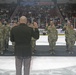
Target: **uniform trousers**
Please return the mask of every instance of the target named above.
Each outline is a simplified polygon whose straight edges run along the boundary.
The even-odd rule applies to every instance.
[[[16,68],[16,75],[22,75],[22,65],[24,66],[24,73],[23,74],[25,75],[29,75],[30,73],[30,67],[31,57],[23,57],[15,56],[15,60]]]

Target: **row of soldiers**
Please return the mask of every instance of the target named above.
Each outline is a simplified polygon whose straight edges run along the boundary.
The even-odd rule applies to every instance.
[[[73,26],[70,21],[67,21],[67,22],[64,26],[62,30],[63,31],[65,31],[65,35],[66,47],[66,51],[67,51],[71,54],[73,54],[73,47],[75,43],[76,39],[76,32],[73,27]],[[48,40],[50,49],[50,53],[53,54],[55,54],[55,50],[56,42],[58,38],[58,31],[57,31],[54,23],[51,19],[50,24],[49,26],[47,22],[46,27],[46,29],[48,33]]]
[[[76,39],[76,32],[70,22],[71,21],[67,21],[67,22],[64,26],[62,30],[65,31],[65,35],[66,47],[66,51],[70,52],[68,53],[73,53],[73,47],[75,43]],[[55,54],[55,49],[56,43],[58,39],[58,32],[53,21],[51,20],[50,19],[50,24],[46,23],[46,28],[45,29],[47,30],[48,36],[48,40],[50,49],[50,53],[53,54]],[[12,27],[10,27],[10,24],[1,25],[3,24],[0,22],[0,53],[3,54],[4,50],[7,50],[8,48],[9,38],[10,34],[9,36],[10,32],[10,31]],[[31,38],[32,52],[34,55],[36,44],[36,39],[32,38]],[[34,28],[34,24],[38,24],[35,22],[31,23],[29,22],[26,24],[30,27]],[[14,23],[13,26],[15,26],[19,25],[19,23]],[[15,44],[13,41],[12,45],[13,43],[13,49]]]
[[[5,51],[8,50],[9,44],[9,39],[11,27],[12,29],[15,25],[16,26],[20,24],[18,22],[14,22],[12,26],[10,24],[6,23],[7,24],[2,24],[2,22],[0,22],[0,54],[4,54]],[[32,36],[31,40],[32,50],[33,55],[35,51],[36,42],[36,38],[35,40]],[[35,23],[36,24],[38,23],[34,22],[33,24],[28,22],[27,26],[28,24],[28,26],[33,28]],[[12,44],[13,50],[14,50],[15,43],[13,41]],[[13,52],[14,52],[15,51],[13,51]]]

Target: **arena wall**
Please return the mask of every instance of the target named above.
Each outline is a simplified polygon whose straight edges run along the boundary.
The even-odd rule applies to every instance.
[[[57,0],[57,3],[76,3],[76,0]]]
[[[12,2],[17,3],[17,0],[0,0],[0,4],[8,3],[6,4],[10,3],[14,3]]]

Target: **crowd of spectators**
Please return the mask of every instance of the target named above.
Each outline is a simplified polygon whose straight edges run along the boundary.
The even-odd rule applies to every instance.
[[[15,4],[0,4],[0,21],[2,21],[2,22],[6,20],[7,21],[9,21],[11,16],[12,16],[13,13],[17,5]]]
[[[55,22],[60,21],[60,18],[57,16],[56,7],[55,5],[39,5],[41,6],[38,5],[36,6],[19,6],[17,13],[15,15],[14,19],[18,18],[17,19],[21,16],[24,15],[29,19],[27,20],[31,20],[32,23],[33,21],[33,20],[37,22],[39,26],[40,27],[44,28],[46,23],[49,22],[50,19],[54,20]]]
[[[76,4],[68,3],[64,3],[66,4],[58,4],[58,7],[61,13],[61,14],[63,17],[65,21],[70,20],[73,25],[74,25],[74,18],[76,18]]]
[[[12,20],[9,22],[13,22],[15,19],[15,22],[17,22],[20,16],[24,15],[25,16],[28,18],[28,22],[29,20],[32,24],[34,20],[35,21],[38,23],[40,29],[41,28],[45,28],[46,23],[49,23],[50,18],[52,20],[54,20],[54,22],[57,28],[62,28],[63,27],[61,22],[61,18],[58,16],[57,9],[55,4],[49,5],[30,5],[32,6],[28,5],[19,5],[19,8],[18,6],[17,10],[12,19],[10,19],[10,18],[18,5],[16,4],[0,4],[0,19],[2,22],[6,20],[7,21]],[[64,3],[66,4],[57,4],[61,14],[65,21],[69,19],[72,23],[73,25],[74,23],[74,17],[76,17],[76,4]]]

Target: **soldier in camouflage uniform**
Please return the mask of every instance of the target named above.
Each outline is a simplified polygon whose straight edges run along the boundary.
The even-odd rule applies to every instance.
[[[4,52],[4,27],[1,22],[0,20],[0,54],[3,54]]]
[[[57,39],[58,39],[58,33],[55,26],[53,21],[50,21],[50,25],[48,27],[48,24],[46,24],[46,28],[48,32],[48,40],[51,52],[51,54],[55,54],[55,52],[54,52]]]
[[[36,49],[36,38],[35,40],[32,36],[31,40],[31,44],[32,50],[32,54],[34,54],[36,50],[35,47]],[[33,24],[29,23],[28,22],[28,26],[33,28],[34,30],[34,24],[37,24],[35,21]]]
[[[65,38],[67,51],[72,54],[73,54],[73,47],[75,43],[75,34],[76,36],[75,31],[73,27],[70,22],[71,21],[67,21],[67,25],[64,27],[65,31]]]
[[[13,25],[10,30],[14,27],[19,25],[19,23],[18,22],[14,22]],[[13,50],[14,50],[15,46],[15,42],[12,42]],[[14,55],[14,51],[13,52]]]
[[[35,40],[32,36],[31,40],[32,48],[32,53],[33,55],[36,50],[35,47],[36,49],[36,38]]]
[[[67,27],[67,23],[65,23],[62,29],[62,31],[65,31],[65,35],[66,47],[66,51],[68,51],[68,46],[66,34],[66,30],[68,26]]]
[[[6,23],[5,28],[5,50],[8,50],[9,43],[9,39],[10,29],[10,25]]]

